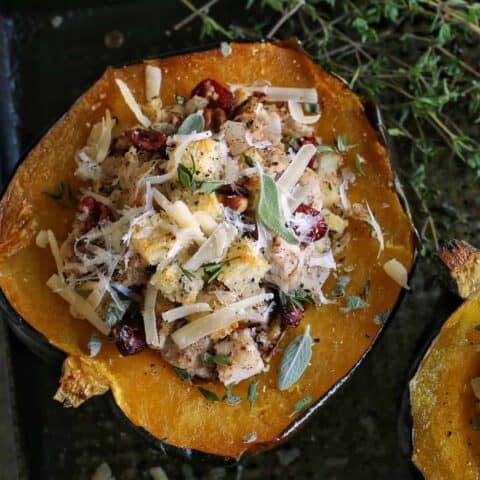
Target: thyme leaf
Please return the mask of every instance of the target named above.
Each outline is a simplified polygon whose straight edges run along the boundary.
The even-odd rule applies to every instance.
[[[257,389],[259,382],[259,380],[254,380],[252,381],[251,381],[248,387],[247,395],[247,399],[250,405],[250,409],[252,409],[255,402],[257,398]]]
[[[229,355],[224,355],[216,354],[218,355],[213,355],[208,352],[204,352],[202,356],[202,362],[207,364],[220,365],[226,366],[231,365],[231,359]]]
[[[187,279],[191,281],[195,279],[196,278],[196,274],[193,272],[184,268],[185,267],[180,266],[180,269]]]
[[[197,387],[200,393],[208,400],[212,402],[216,402],[220,401],[220,400],[216,393],[202,387]]]
[[[238,396],[234,394],[233,394],[232,390],[233,388],[233,384],[226,386],[226,390],[222,399],[222,400],[226,401],[229,405],[236,405],[240,403],[242,399]]]
[[[192,384],[192,380],[190,376],[185,370],[178,367],[174,367],[174,370],[177,376],[184,382],[191,385]]]
[[[313,399],[312,395],[308,395],[306,396],[295,403],[293,411],[290,415],[290,417],[297,415],[301,413],[312,403]]]
[[[353,296],[348,296],[346,300],[346,306],[339,309],[343,313],[351,312],[349,311],[353,310],[366,308],[370,305],[361,298],[357,296],[351,295]]]
[[[67,183],[60,181],[58,183],[55,191],[43,191],[43,194],[50,198],[56,203],[63,208],[70,209],[75,208],[77,204],[77,199],[75,195],[71,186]]]
[[[115,326],[122,319],[131,303],[131,301],[127,299],[123,300],[119,300],[118,303],[112,301],[107,308],[105,320],[106,324],[111,327]]]

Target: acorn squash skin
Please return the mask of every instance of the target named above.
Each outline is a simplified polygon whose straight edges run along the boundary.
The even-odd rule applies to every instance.
[[[457,269],[449,267],[462,295],[468,298],[448,319],[426,344],[409,385],[409,420],[411,424],[411,452],[413,463],[426,480],[480,480],[480,431],[474,430],[472,422],[480,417],[480,408],[471,386],[471,379],[480,376],[480,331],[476,328],[480,323],[480,293],[477,289],[480,285],[477,273],[472,269],[462,267],[467,264],[478,264],[479,253],[472,248],[467,256],[472,256],[472,261],[461,262]]]
[[[298,332],[293,329],[287,334],[272,362],[270,371],[257,376],[260,381],[258,399],[251,411],[246,400],[237,406],[208,402],[196,389],[180,381],[152,350],[130,357],[121,357],[114,345],[105,341],[99,356],[89,359],[86,346],[94,329],[85,321],[73,319],[68,312],[68,306],[44,285],[56,268],[49,252],[35,247],[34,236],[40,228],[52,228],[59,239],[65,239],[73,214],[58,206],[41,192],[54,189],[59,180],[69,183],[75,188],[80,185],[73,173],[75,169],[74,153],[85,144],[91,125],[100,119],[107,106],[123,125],[133,124],[134,120],[114,84],[114,78],[124,79],[139,99],[143,96],[144,64],[107,70],[100,80],[77,101],[72,108],[48,133],[19,167],[0,203],[0,286],[11,309],[47,338],[50,343],[68,354],[72,364],[86,366],[97,375],[98,381],[111,389],[116,403],[133,425],[143,428],[154,437],[185,452],[195,450],[231,458],[273,447],[299,428],[343,382],[372,346],[382,328],[371,320],[376,314],[393,309],[400,294],[400,287],[384,273],[381,265],[394,256],[410,270],[413,262],[413,230],[395,192],[394,181],[386,151],[376,130],[370,125],[361,102],[339,81],[323,71],[297,49],[271,44],[233,44],[231,55],[224,58],[218,50],[148,61],[163,68],[162,97],[165,104],[176,94],[187,95],[198,81],[208,77],[223,82],[250,83],[261,78],[280,86],[317,87],[322,104],[322,117],[316,130],[326,144],[334,144],[334,134],[346,134],[350,143],[358,144],[356,151],[368,160],[364,167],[367,176],[360,176],[348,192],[351,203],[367,199],[384,232],[386,247],[377,264],[378,241],[371,236],[370,228],[362,222],[351,220],[349,228],[352,238],[343,255],[345,265],[355,266],[347,293],[358,294],[367,281],[371,281],[368,308],[340,314],[337,305],[324,305],[321,309],[308,311],[300,329],[307,323],[311,324],[313,338],[321,338],[314,348],[311,365],[297,384],[288,391],[280,392],[275,388],[278,364],[283,349]],[[308,394],[315,399],[311,407],[298,417],[290,417],[296,402]],[[253,432],[257,432],[257,440],[249,444],[243,443],[241,438]],[[204,385],[222,397],[224,388],[214,383]],[[354,152],[345,154],[346,164],[354,172]],[[235,393],[245,397],[248,381],[234,388]],[[335,287],[335,280],[331,278],[324,289],[327,294]]]

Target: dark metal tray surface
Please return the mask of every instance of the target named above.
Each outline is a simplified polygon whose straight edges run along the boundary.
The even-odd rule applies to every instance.
[[[441,323],[459,302],[435,280],[430,263],[420,259],[412,283],[414,295],[407,295],[379,343],[350,380],[321,410],[307,427],[278,450],[262,454],[232,468],[187,463],[150,447],[134,432],[115,418],[107,397],[94,398],[77,410],[64,409],[50,398],[56,390],[60,369],[58,361],[42,361],[1,326],[0,338],[0,480],[87,480],[103,460],[109,463],[117,480],[148,479],[148,468],[161,465],[172,479],[276,479],[369,480],[374,479],[409,480],[418,478],[402,446],[405,442],[404,421],[399,419],[401,399],[406,387],[410,362],[433,327]],[[199,47],[198,30],[189,26],[172,33],[172,26],[189,13],[178,1],[144,0],[139,2],[41,2],[4,2],[0,8],[0,181],[5,182],[22,152],[26,151],[52,121],[66,111],[75,99],[98,78],[108,65],[117,65],[182,49]],[[233,17],[238,24],[253,12],[244,10],[244,2],[224,1],[214,8],[216,17],[228,24]],[[460,202],[474,210],[475,190],[472,185],[459,183]],[[105,35],[120,31],[124,43],[116,48],[106,46]],[[462,170],[445,172],[445,187],[451,177],[463,182]]]

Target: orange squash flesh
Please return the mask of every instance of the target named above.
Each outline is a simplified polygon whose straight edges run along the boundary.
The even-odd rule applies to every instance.
[[[474,328],[480,323],[480,295],[476,294],[462,305],[446,322],[422,361],[416,374],[410,384],[411,411],[413,419],[413,461],[427,480],[478,480],[480,476],[480,431],[473,430],[472,421],[480,416],[478,401],[472,392],[471,379],[480,376],[480,332]]]
[[[66,237],[73,214],[58,206],[41,192],[54,189],[59,180],[76,186],[74,155],[84,144],[92,124],[100,119],[107,107],[119,119],[120,125],[135,124],[134,119],[114,82],[115,77],[124,79],[139,100],[144,96],[144,64],[108,70],[102,77],[47,134],[21,165],[0,204],[0,286],[14,309],[53,344],[71,356],[73,364],[93,367],[101,384],[108,384],[118,405],[132,422],[171,445],[236,458],[246,451],[258,449],[258,445],[273,445],[296,419],[290,416],[297,401],[310,394],[316,403],[326,396],[370,348],[381,328],[372,320],[376,314],[393,309],[402,290],[382,269],[382,264],[394,256],[410,270],[413,259],[413,239],[412,228],[395,193],[391,169],[386,151],[365,115],[360,100],[339,81],[323,71],[299,50],[272,44],[233,44],[231,56],[223,57],[219,50],[191,54],[147,62],[161,67],[163,75],[161,95],[164,104],[172,103],[175,94],[188,96],[193,87],[204,78],[212,78],[222,83],[252,83],[257,80],[269,80],[274,86],[317,87],[323,113],[316,130],[326,144],[333,145],[335,135],[345,134],[349,144],[358,144],[357,148],[345,154],[346,166],[354,171],[355,152],[368,160],[363,166],[366,176],[359,176],[348,192],[349,200],[353,203],[367,200],[384,232],[385,249],[377,259],[378,242],[364,222],[351,220],[348,229],[352,238],[338,263],[353,268],[347,294],[358,295],[367,281],[371,282],[368,308],[340,314],[338,303],[309,310],[301,326],[288,332],[273,360],[269,371],[259,375],[258,399],[251,410],[246,401],[236,406],[209,402],[193,387],[183,383],[153,350],[129,357],[121,357],[114,345],[104,341],[100,354],[94,358],[88,358],[86,345],[94,329],[85,321],[72,318],[65,303],[44,285],[56,268],[49,252],[35,246],[34,237],[39,229],[51,228],[60,240]],[[297,384],[282,393],[275,387],[281,353],[292,338],[300,333],[308,322],[311,326],[312,337],[321,339],[314,347],[311,365]],[[222,396],[225,388],[215,383],[206,383],[204,387]],[[249,381],[245,381],[233,389],[235,393],[245,397]],[[257,433],[257,441],[247,444],[242,442],[242,436]],[[335,279],[331,277],[324,288],[327,294],[335,287]]]

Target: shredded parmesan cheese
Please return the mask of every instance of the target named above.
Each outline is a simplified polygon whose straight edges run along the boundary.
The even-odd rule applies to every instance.
[[[210,235],[214,231],[218,224],[209,214],[203,211],[197,211],[193,213],[193,215],[199,224],[201,229],[208,235]]]
[[[396,259],[392,258],[383,265],[384,272],[390,277],[397,283],[405,289],[409,289],[408,282],[408,273],[404,265]]]
[[[314,145],[310,144],[306,144],[301,147],[290,164],[277,182],[277,186],[282,190],[286,192],[290,192],[298,181],[304,172],[313,156],[316,154],[316,149]]]
[[[98,282],[94,282],[95,286],[87,298],[87,302],[95,309],[98,307],[104,296],[106,291],[106,287],[107,279],[102,276]]]
[[[220,330],[224,330],[233,323],[240,320],[249,318],[252,314],[248,309],[269,300],[273,299],[273,294],[267,293],[262,293],[248,298],[232,304],[227,307],[218,310],[209,315],[193,321],[189,323],[177,330],[172,334],[172,338],[179,348],[183,349],[194,343],[205,336],[210,335]]]
[[[152,65],[147,65],[145,69],[145,92],[146,100],[149,101],[157,97],[159,97],[160,93],[162,77],[162,73],[160,68]]]
[[[288,197],[288,208],[290,212],[294,212],[307,198],[311,193],[313,189],[314,185],[313,183],[307,183],[306,185],[299,187],[295,189],[290,197]]]
[[[316,89],[312,88],[277,87],[268,85],[256,86],[247,86],[239,84],[231,84],[231,91],[233,92],[240,88],[249,93],[253,93],[257,92],[265,94],[267,101],[274,102],[279,102],[293,100],[298,102],[313,103],[317,103],[318,99],[318,95]]]
[[[221,223],[212,234],[201,246],[197,251],[182,267],[188,270],[193,271],[198,270],[203,264],[218,261],[222,259],[231,243],[234,241],[238,233],[237,229],[233,226],[226,223]]]
[[[173,153],[173,159],[171,158],[168,163],[168,170],[166,174],[147,177],[145,181],[149,181],[152,185],[157,184],[162,184],[172,179],[176,174],[179,163],[188,146],[192,142],[210,138],[212,134],[210,130],[198,133],[194,133],[186,135],[175,135],[171,138],[173,142],[179,142]]]
[[[196,303],[182,306],[166,311],[162,313],[162,319],[167,322],[172,322],[176,320],[181,319],[193,314],[204,312],[210,312],[212,309],[208,303]]]
[[[109,151],[112,138],[112,130],[115,124],[115,120],[111,119],[110,111],[107,109],[105,113],[105,116],[100,123],[97,123],[92,129],[91,136],[98,136],[95,160],[99,163],[102,163],[107,156]],[[96,134],[96,129],[98,129],[100,133]]]
[[[160,206],[171,218],[175,222],[183,229],[189,229],[198,243],[203,243],[205,238],[200,228],[199,222],[197,220],[183,201],[176,201],[172,203],[160,192],[156,189],[153,189],[153,197]]]
[[[92,325],[105,335],[108,335],[110,331],[110,327],[102,321],[91,305],[82,297],[65,284],[59,275],[55,274],[50,277],[46,283],[47,286],[69,303],[72,308],[74,314],[89,321]]]
[[[158,291],[154,286],[149,283],[146,288],[145,299],[144,303],[143,316],[145,330],[146,340],[147,344],[152,347],[160,348],[159,338],[156,320],[155,308]]]
[[[142,124],[145,128],[150,127],[151,121],[143,113],[139,105],[135,99],[131,91],[125,82],[117,78],[115,81],[126,103],[141,125]]]
[[[37,246],[41,248],[45,248],[47,247],[49,243],[47,230],[40,230],[36,237],[35,241]]]
[[[384,250],[384,239],[383,234],[381,228],[372,212],[368,202],[366,202],[369,218],[368,223],[370,224],[374,231],[376,235],[376,237],[379,243],[379,251],[377,257],[379,257],[381,252]]]
[[[47,230],[47,234],[48,240],[49,245],[56,264],[58,273],[63,282],[63,262],[61,258],[59,247],[55,236],[52,230]]]
[[[320,114],[312,115],[305,115],[302,105],[298,102],[293,100],[289,100],[288,103],[289,112],[293,119],[298,122],[304,124],[312,124],[317,123],[321,116]]]

